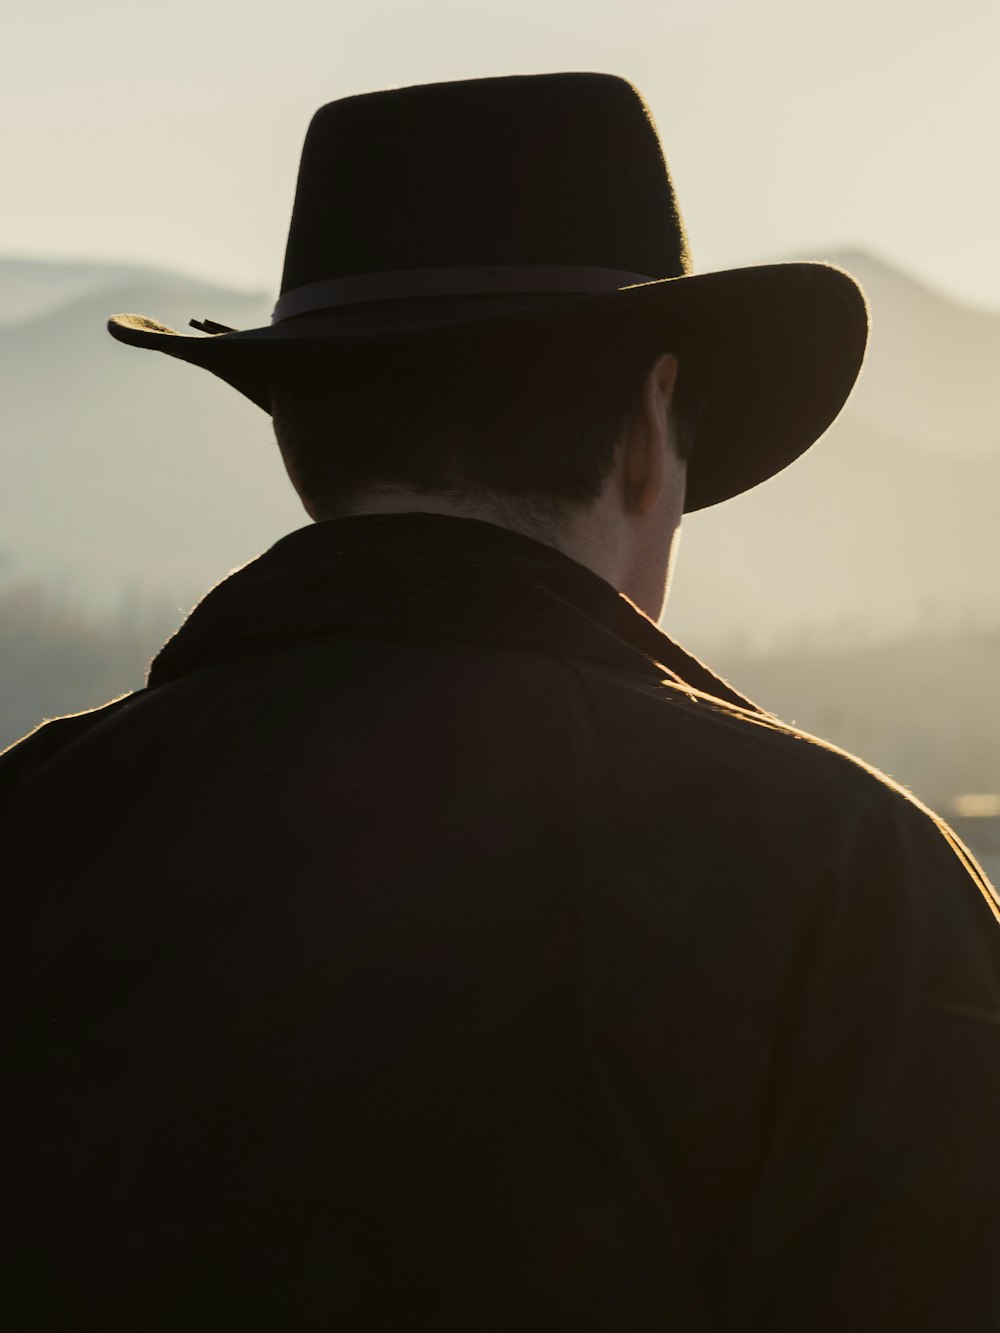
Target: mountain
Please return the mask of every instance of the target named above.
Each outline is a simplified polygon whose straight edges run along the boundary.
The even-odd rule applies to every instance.
[[[12,573],[56,579],[85,600],[114,604],[122,594],[166,594],[186,605],[234,566],[245,562],[285,532],[307,521],[286,481],[267,416],[210,374],[168,358],[117,344],[105,330],[110,313],[150,313],[182,332],[193,315],[244,327],[268,322],[271,301],[184,279],[174,281],[125,271],[108,273],[105,285],[26,320],[0,327],[0,392],[7,407],[5,437],[0,448],[0,546],[8,555]]]
[[[872,353],[858,390],[834,427],[806,456],[764,486],[685,520],[680,562],[666,621],[668,629],[697,653],[741,646],[753,652],[801,641],[883,640],[919,627],[1000,623],[996,576],[1000,566],[1000,404],[992,357],[1000,348],[1000,315],[953,302],[876,257],[842,252],[837,260],[859,276],[871,293],[875,331]],[[0,451],[0,576],[55,581],[80,604],[167,597],[179,608],[291,529],[307,522],[284,475],[267,416],[210,374],[170,358],[115,343],[104,328],[111,312],[142,312],[184,331],[191,316],[247,327],[268,322],[271,300],[149,268],[0,260],[0,299],[33,312],[0,325],[0,388],[5,406],[5,432]]]
[[[1000,312],[964,305],[874,255],[845,250],[838,253],[834,261],[858,278],[867,292],[872,312],[871,338],[867,360],[849,408],[852,418],[932,453],[948,456],[1000,456],[1000,378],[996,368],[1000,362]]]
[[[678,636],[709,649],[741,643],[760,652],[781,643],[883,639],[934,626],[962,627],[1000,623],[1000,382],[1000,313],[965,306],[877,256],[843,249],[831,258],[862,281],[872,309],[872,334],[866,365],[845,411],[823,438],[796,463],[761,487],[685,520],[680,561],[665,623]]]
[[[136,287],[178,294],[189,288],[193,294],[207,285],[196,280],[150,266],[129,265],[83,260],[52,260],[0,256],[0,326],[31,320],[83,297],[121,287]]]
[[[685,518],[678,567],[666,617],[666,627],[679,638],[715,646],[741,637],[749,648],[765,649],[794,638],[800,641],[884,640],[925,627],[1000,623],[1000,456],[945,458],[876,429],[848,411],[813,449],[771,481],[721,505]]]

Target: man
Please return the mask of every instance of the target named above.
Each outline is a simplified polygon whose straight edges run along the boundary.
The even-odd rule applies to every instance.
[[[763,482],[814,442],[841,408],[860,366],[868,323],[852,279],[825,265],[786,265],[694,276],[655,131],[635,90],[608,75],[551,75],[420,87],[341,100],[319,110],[306,138],[276,318],[269,328],[182,336],[141,316],[115,316],[113,335],[205,366],[270,411],[291,478],[315,521],[215,588],[153,662],[147,689],[90,713],[46,724],[4,757],[5,1207],[14,1232],[3,1291],[11,1328],[119,1330],[769,1330],[984,1330],[999,1327],[1000,929],[991,889],[948,829],[877,772],[767,716],[657,631],[681,515]]]

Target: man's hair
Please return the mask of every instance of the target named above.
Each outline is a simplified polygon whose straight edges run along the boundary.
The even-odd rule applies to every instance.
[[[558,523],[597,498],[612,467],[616,447],[639,402],[645,379],[658,356],[669,349],[662,334],[622,336],[560,326],[509,332],[477,332],[458,338],[423,340],[389,350],[368,348],[319,352],[285,362],[272,374],[271,389],[274,430],[292,480],[317,517],[332,518],[348,512],[363,492],[393,486],[434,493]],[[697,386],[690,367],[681,362],[672,405],[677,452],[688,458],[693,444],[698,412]]]

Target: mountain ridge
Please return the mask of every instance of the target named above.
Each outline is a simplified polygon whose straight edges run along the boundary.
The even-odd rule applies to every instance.
[[[875,318],[872,356],[844,413],[823,439],[781,475],[726,504],[688,517],[666,624],[697,651],[741,637],[761,649],[801,632],[833,634],[850,621],[860,635],[904,633],[933,614],[1000,616],[994,584],[1000,556],[994,497],[1000,494],[1000,408],[992,365],[975,381],[995,342],[1000,356],[1000,317],[951,302],[880,259],[844,249],[837,258],[872,287]],[[19,574],[59,579],[71,573],[80,596],[113,603],[124,588],[188,600],[306,519],[286,481],[267,415],[205,371],[141,349],[123,348],[105,330],[108,315],[133,310],[185,332],[192,316],[248,328],[268,321],[272,298],[153,269],[74,262],[54,274],[40,260],[18,270],[21,300],[34,278],[48,310],[0,327],[0,388],[7,406],[8,446],[0,452],[0,546],[13,554]],[[98,287],[81,290],[71,282],[55,302],[57,278],[83,271]],[[18,264],[0,258],[0,305],[4,280]],[[966,335],[976,341],[975,356],[962,353]]]
[[[244,292],[216,282],[153,265],[131,264],[74,257],[58,259],[0,254],[0,330],[58,308],[74,297],[133,283],[149,288],[170,290],[185,286],[193,291],[199,288],[265,300],[264,293],[249,290]]]

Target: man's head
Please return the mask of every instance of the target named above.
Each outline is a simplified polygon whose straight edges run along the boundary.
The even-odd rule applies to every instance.
[[[342,97],[319,108],[309,124],[298,173],[278,300],[267,326],[237,330],[203,318],[190,322],[209,337],[176,332],[149,316],[121,313],[108,321],[113,337],[206,367],[268,412],[273,409],[272,383],[291,362],[319,364],[336,412],[313,431],[312,391],[277,389],[278,429],[299,488],[319,511],[334,513],[376,488],[405,487],[425,497],[442,494],[479,504],[484,494],[517,522],[527,506],[553,523],[595,498],[636,387],[659,353],[675,351],[681,364],[678,391],[687,407],[694,359],[704,408],[687,480],[685,511],[703,509],[749,490],[793,462],[826,430],[844,404],[863,360],[869,322],[864,296],[849,275],[824,264],[776,264],[695,274],[679,205],[649,109],[631,83],[606,73],[561,72],[446,82]],[[604,343],[574,357],[568,324],[604,332]],[[495,355],[474,366],[486,327],[496,333]],[[321,449],[305,445],[298,420],[325,440]],[[537,336],[541,317],[551,332],[548,345]],[[427,352],[400,350],[404,338]],[[447,338],[459,364],[448,366]]]
[[[320,521],[350,513],[427,510],[484,518],[554,545],[595,570],[655,618],[661,608],[683,506],[686,462],[694,443],[698,401],[694,374],[649,337],[603,337],[571,326],[548,332],[482,333],[457,341],[430,341],[392,350],[364,350],[291,362],[273,375],[271,391],[274,428],[289,475],[310,516]]]

